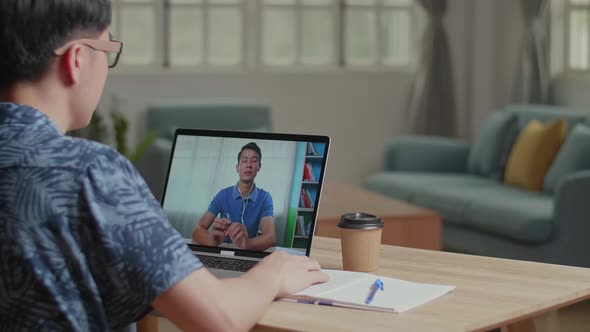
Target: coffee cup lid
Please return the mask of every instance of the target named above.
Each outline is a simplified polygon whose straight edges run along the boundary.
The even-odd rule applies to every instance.
[[[341,228],[350,229],[370,230],[371,229],[379,229],[384,227],[384,224],[382,220],[376,216],[368,213],[360,212],[355,212],[342,215],[339,222],[337,226]]]

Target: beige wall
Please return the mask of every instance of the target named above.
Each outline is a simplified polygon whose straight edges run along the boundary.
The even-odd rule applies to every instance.
[[[113,93],[118,94],[123,101],[123,110],[132,121],[131,136],[135,139],[143,134],[145,120],[142,113],[150,103],[178,99],[235,100],[252,100],[270,103],[272,109],[274,131],[330,135],[333,140],[326,181],[362,184],[367,176],[380,170],[383,145],[390,140],[406,133],[405,116],[411,73],[395,71],[391,72],[294,72],[240,73],[156,73],[124,74],[114,71],[109,79],[100,107],[107,110]],[[518,20],[517,2],[512,0],[450,0],[449,12],[445,20],[451,44],[457,93],[458,121],[461,137],[468,139],[491,110],[506,103],[520,36]]]
[[[253,100],[268,103],[272,108],[273,129],[277,132],[324,134],[333,137],[327,180],[360,184],[367,175],[380,169],[382,147],[389,139],[403,132],[403,118],[409,79],[407,73],[363,73],[343,72],[321,73],[283,73],[239,74],[235,73],[216,74],[206,73],[191,75],[186,74],[170,75],[145,74],[135,75],[114,75],[108,81],[102,107],[108,108],[109,96],[116,92],[123,100],[123,108],[132,122],[133,135],[141,135],[145,121],[142,113],[150,103],[180,99],[229,100]]]

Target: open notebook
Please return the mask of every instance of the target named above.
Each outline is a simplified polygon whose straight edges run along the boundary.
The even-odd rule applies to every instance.
[[[322,270],[330,276],[330,280],[326,283],[314,285],[302,291],[282,299],[288,301],[345,307],[359,309],[393,312],[403,312],[435,299],[453,290],[455,286],[416,283],[388,277],[382,277],[367,273],[352,272],[336,270]],[[385,289],[377,291],[371,304],[364,304],[376,279],[380,279],[383,283]]]

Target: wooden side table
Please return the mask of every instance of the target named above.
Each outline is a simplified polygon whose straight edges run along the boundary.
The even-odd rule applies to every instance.
[[[354,186],[345,184],[324,184],[320,201],[318,220],[315,235],[335,238],[339,238],[339,230],[336,225],[341,215],[348,212],[365,212],[379,216],[385,223],[382,236],[382,244],[401,246],[434,250],[441,250],[441,217],[436,212],[423,208]]]

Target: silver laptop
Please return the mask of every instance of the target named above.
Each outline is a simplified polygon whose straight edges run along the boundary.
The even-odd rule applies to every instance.
[[[185,239],[188,246],[217,277],[231,277],[241,275],[268,254],[279,250],[298,255],[309,256],[314,232],[329,150],[330,139],[324,136],[176,129],[162,201],[162,205],[171,223]]]

